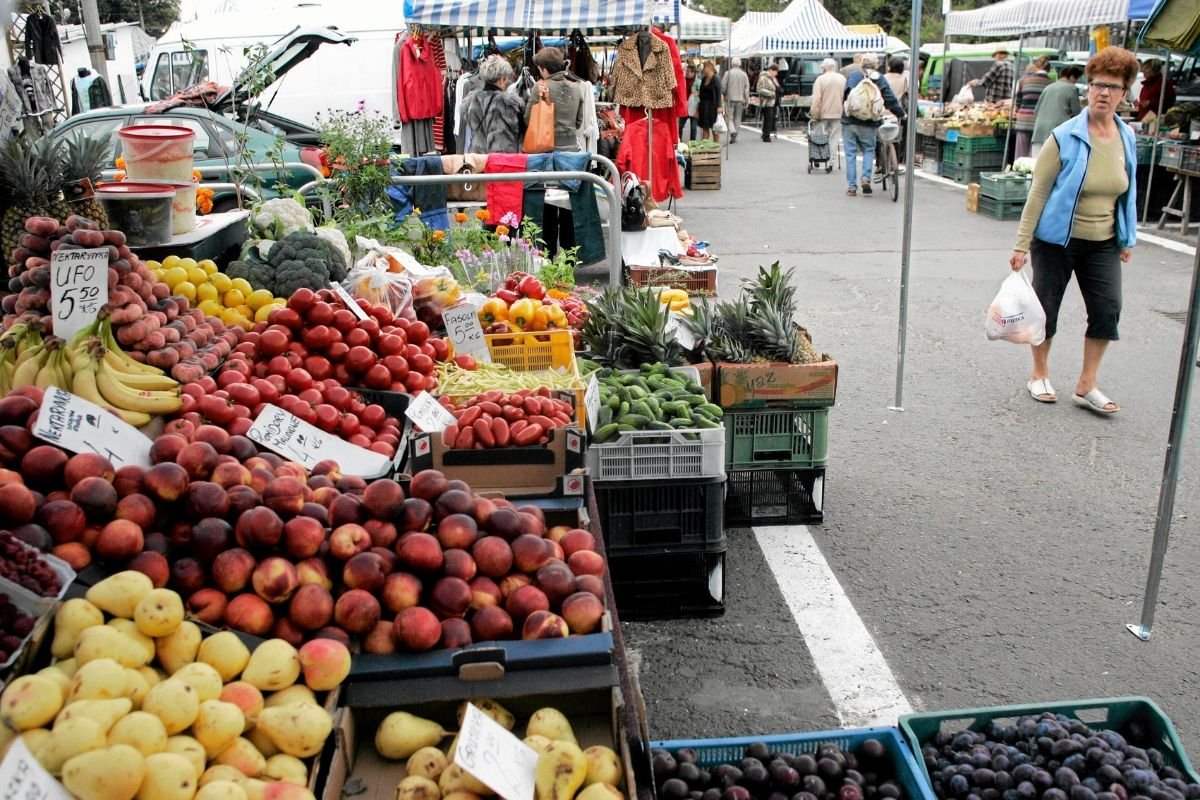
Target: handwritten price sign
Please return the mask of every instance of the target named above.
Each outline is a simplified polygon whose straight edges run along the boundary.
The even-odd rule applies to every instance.
[[[534,773],[539,754],[490,718],[472,704],[468,704],[460,731],[454,762],[505,800],[532,800],[535,793]]]
[[[150,468],[151,440],[134,427],[89,401],[56,387],[49,387],[46,392],[32,431],[34,436],[75,453],[93,452],[108,458],[116,468],[128,465]]]
[[[474,356],[480,361],[490,362],[490,356],[479,319],[475,308],[468,303],[443,310],[443,321],[446,327],[448,336],[454,346],[456,354]]]
[[[70,800],[71,795],[47,772],[33,756],[22,739],[17,738],[12,743],[0,764],[0,800]]]
[[[100,308],[108,302],[108,249],[60,250],[51,254],[51,305],[53,316],[52,322],[54,334],[58,337],[69,341],[78,331],[91,325],[96,319]]]
[[[274,405],[267,405],[247,433],[248,438],[289,459],[309,467],[324,459],[331,459],[337,462],[343,473],[368,478],[379,477],[385,473],[390,465],[389,459],[382,454],[356,446],[323,431]]]

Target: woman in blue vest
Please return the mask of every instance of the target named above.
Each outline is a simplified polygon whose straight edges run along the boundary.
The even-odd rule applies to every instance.
[[[1028,252],[1033,264],[1033,286],[1046,314],[1046,340],[1032,348],[1033,369],[1027,387],[1032,399],[1050,404],[1058,399],[1050,381],[1048,360],[1063,296],[1073,273],[1078,282],[1087,312],[1083,365],[1072,396],[1073,403],[1101,415],[1115,414],[1120,408],[1097,388],[1097,373],[1109,342],[1117,340],[1121,303],[1121,264],[1128,262],[1136,239],[1136,145],[1133,130],[1115,115],[1139,69],[1132,52],[1109,46],[1089,60],[1085,72],[1088,82],[1087,106],[1079,115],[1056,127],[1039,155],[1009,266],[1015,271],[1022,269]]]

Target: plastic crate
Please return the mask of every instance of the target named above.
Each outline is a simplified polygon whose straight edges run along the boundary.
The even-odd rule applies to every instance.
[[[960,135],[956,142],[956,152],[961,153],[980,153],[993,151],[999,152],[1004,150],[1004,139],[993,135],[981,136],[972,136]]]
[[[942,176],[961,184],[966,184],[979,181],[984,168],[974,168],[964,167],[948,162],[942,162]]]
[[[1180,169],[1190,172],[1200,172],[1200,148],[1194,147],[1183,147],[1181,157]]]
[[[723,515],[725,478],[702,479],[662,480],[650,485],[640,481],[593,483],[593,487],[607,554],[638,552],[647,547],[659,553],[665,548],[725,546]]]
[[[1170,143],[1161,144],[1161,151],[1159,157],[1159,163],[1166,168],[1180,168],[1182,163],[1183,148],[1180,144]]]
[[[629,283],[635,287],[656,286],[674,289],[681,289],[691,294],[715,294],[717,290],[717,267],[646,267],[630,266],[629,271]]]
[[[921,147],[921,153],[924,159],[935,161],[940,161],[942,154],[942,147],[943,143],[930,135],[924,138]]]
[[[725,611],[725,576],[726,546],[722,544],[713,548],[696,547],[681,551],[650,553],[642,552],[621,554],[609,552],[607,557],[616,605],[620,619],[629,620],[718,616]]]
[[[1140,747],[1154,747],[1161,751],[1167,764],[1184,772],[1192,783],[1200,783],[1200,779],[1186,755],[1170,720],[1154,702],[1143,696],[1077,700],[956,710],[901,715],[898,726],[917,758],[917,763],[926,782],[933,786],[921,751],[943,727],[957,731],[965,729],[978,731],[994,720],[1007,720],[1049,712],[1078,719],[1093,728],[1118,731]],[[1144,729],[1145,737],[1130,736],[1134,727]]]
[[[979,180],[980,188],[980,196],[1001,201],[1026,200],[1032,181],[1028,178],[1005,177],[1012,173],[982,173]]]
[[[1003,166],[1003,153],[996,151],[992,151],[976,153],[967,153],[957,150],[952,158],[944,158],[944,162],[963,168],[975,170],[986,169],[990,172],[996,171]]]
[[[821,523],[824,517],[823,502],[825,467],[810,469],[759,469],[728,472],[725,508],[725,522],[728,526]]]
[[[978,206],[977,210],[979,214],[998,220],[1016,220],[1021,218],[1025,204],[1025,199],[1006,201],[1001,201],[981,196],[978,201]]]
[[[724,763],[737,764],[743,759],[746,746],[755,742],[763,742],[771,750],[793,755],[815,753],[822,744],[834,744],[844,751],[854,752],[866,739],[876,738],[885,746],[898,783],[903,789],[906,800],[934,800],[935,796],[925,773],[896,729],[879,727],[764,736],[698,740],[676,740],[652,742],[651,748],[675,751],[684,748],[695,749],[700,766],[709,767]]]
[[[723,428],[664,431],[630,431],[619,434],[616,441],[589,445],[587,456],[589,473],[594,481],[636,480],[641,481],[688,478],[724,478],[726,432]]]
[[[486,335],[485,339],[493,362],[501,363],[516,371],[524,372],[550,370],[564,371],[568,374],[578,374],[574,351],[574,344],[571,332],[566,330],[539,332],[522,332]]]
[[[807,468],[825,465],[828,458],[828,409],[810,409],[806,410],[765,408],[745,411],[726,411],[724,418],[726,433],[726,470]]]

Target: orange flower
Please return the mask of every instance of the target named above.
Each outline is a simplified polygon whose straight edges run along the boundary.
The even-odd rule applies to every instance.
[[[122,170],[126,170],[126,163],[123,157],[118,156],[115,160],[115,165],[117,169]]]
[[[476,218],[480,220],[485,222],[490,219],[490,213],[488,209],[482,208],[484,209],[478,209],[475,213]]]
[[[201,173],[199,169],[193,168],[192,173],[192,183],[199,183],[202,181],[202,177]]]
[[[455,221],[459,223],[465,223],[468,218],[466,214],[458,211],[455,215]]]
[[[432,234],[433,241],[440,242],[445,239],[445,232],[441,230],[435,230]]]
[[[200,214],[207,214],[212,212],[214,192],[211,188],[201,187],[196,190],[196,206]]]
[[[509,235],[510,229],[506,226],[502,224],[501,225],[497,225],[495,231],[498,236]]]
[[[123,181],[127,178],[125,171],[118,171],[114,176],[114,181],[119,182]]]

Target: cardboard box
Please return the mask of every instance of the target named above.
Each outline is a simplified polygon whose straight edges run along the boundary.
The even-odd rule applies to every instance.
[[[412,474],[427,469],[439,469],[450,479],[464,480],[479,494],[498,493],[510,498],[541,496],[583,496],[586,486],[585,441],[581,428],[570,427],[553,429],[546,445],[475,450],[455,450],[445,446],[440,433],[415,433],[412,438],[409,468]]]
[[[698,382],[704,390],[706,397],[712,402],[714,398],[713,387],[715,371],[715,367],[710,361],[691,365],[696,368],[699,374],[699,378]]]
[[[358,800],[394,800],[396,785],[406,776],[405,761],[388,761],[377,755],[373,737],[381,721],[392,711],[403,710],[440,723],[447,730],[458,730],[457,707],[462,700],[489,698],[498,701],[516,716],[515,735],[522,735],[528,718],[539,708],[554,707],[565,713],[582,748],[600,744],[614,749],[622,760],[627,784],[622,788],[627,798],[637,798],[628,738],[622,723],[623,699],[617,686],[616,666],[563,670],[536,670],[513,675],[501,683],[486,680],[466,685],[456,679],[434,678],[347,686],[346,705],[335,719],[334,732],[325,750],[322,800],[338,800],[352,796]],[[450,747],[450,737],[442,742],[442,749]]]
[[[980,183],[968,183],[967,190],[966,209],[970,212],[978,212],[978,208],[980,193]]]
[[[833,406],[835,402],[838,366],[835,360],[807,364],[763,363],[738,364],[726,362],[717,362],[717,376],[714,385],[718,405],[724,408],[753,408],[774,405],[802,408],[816,408]]]

